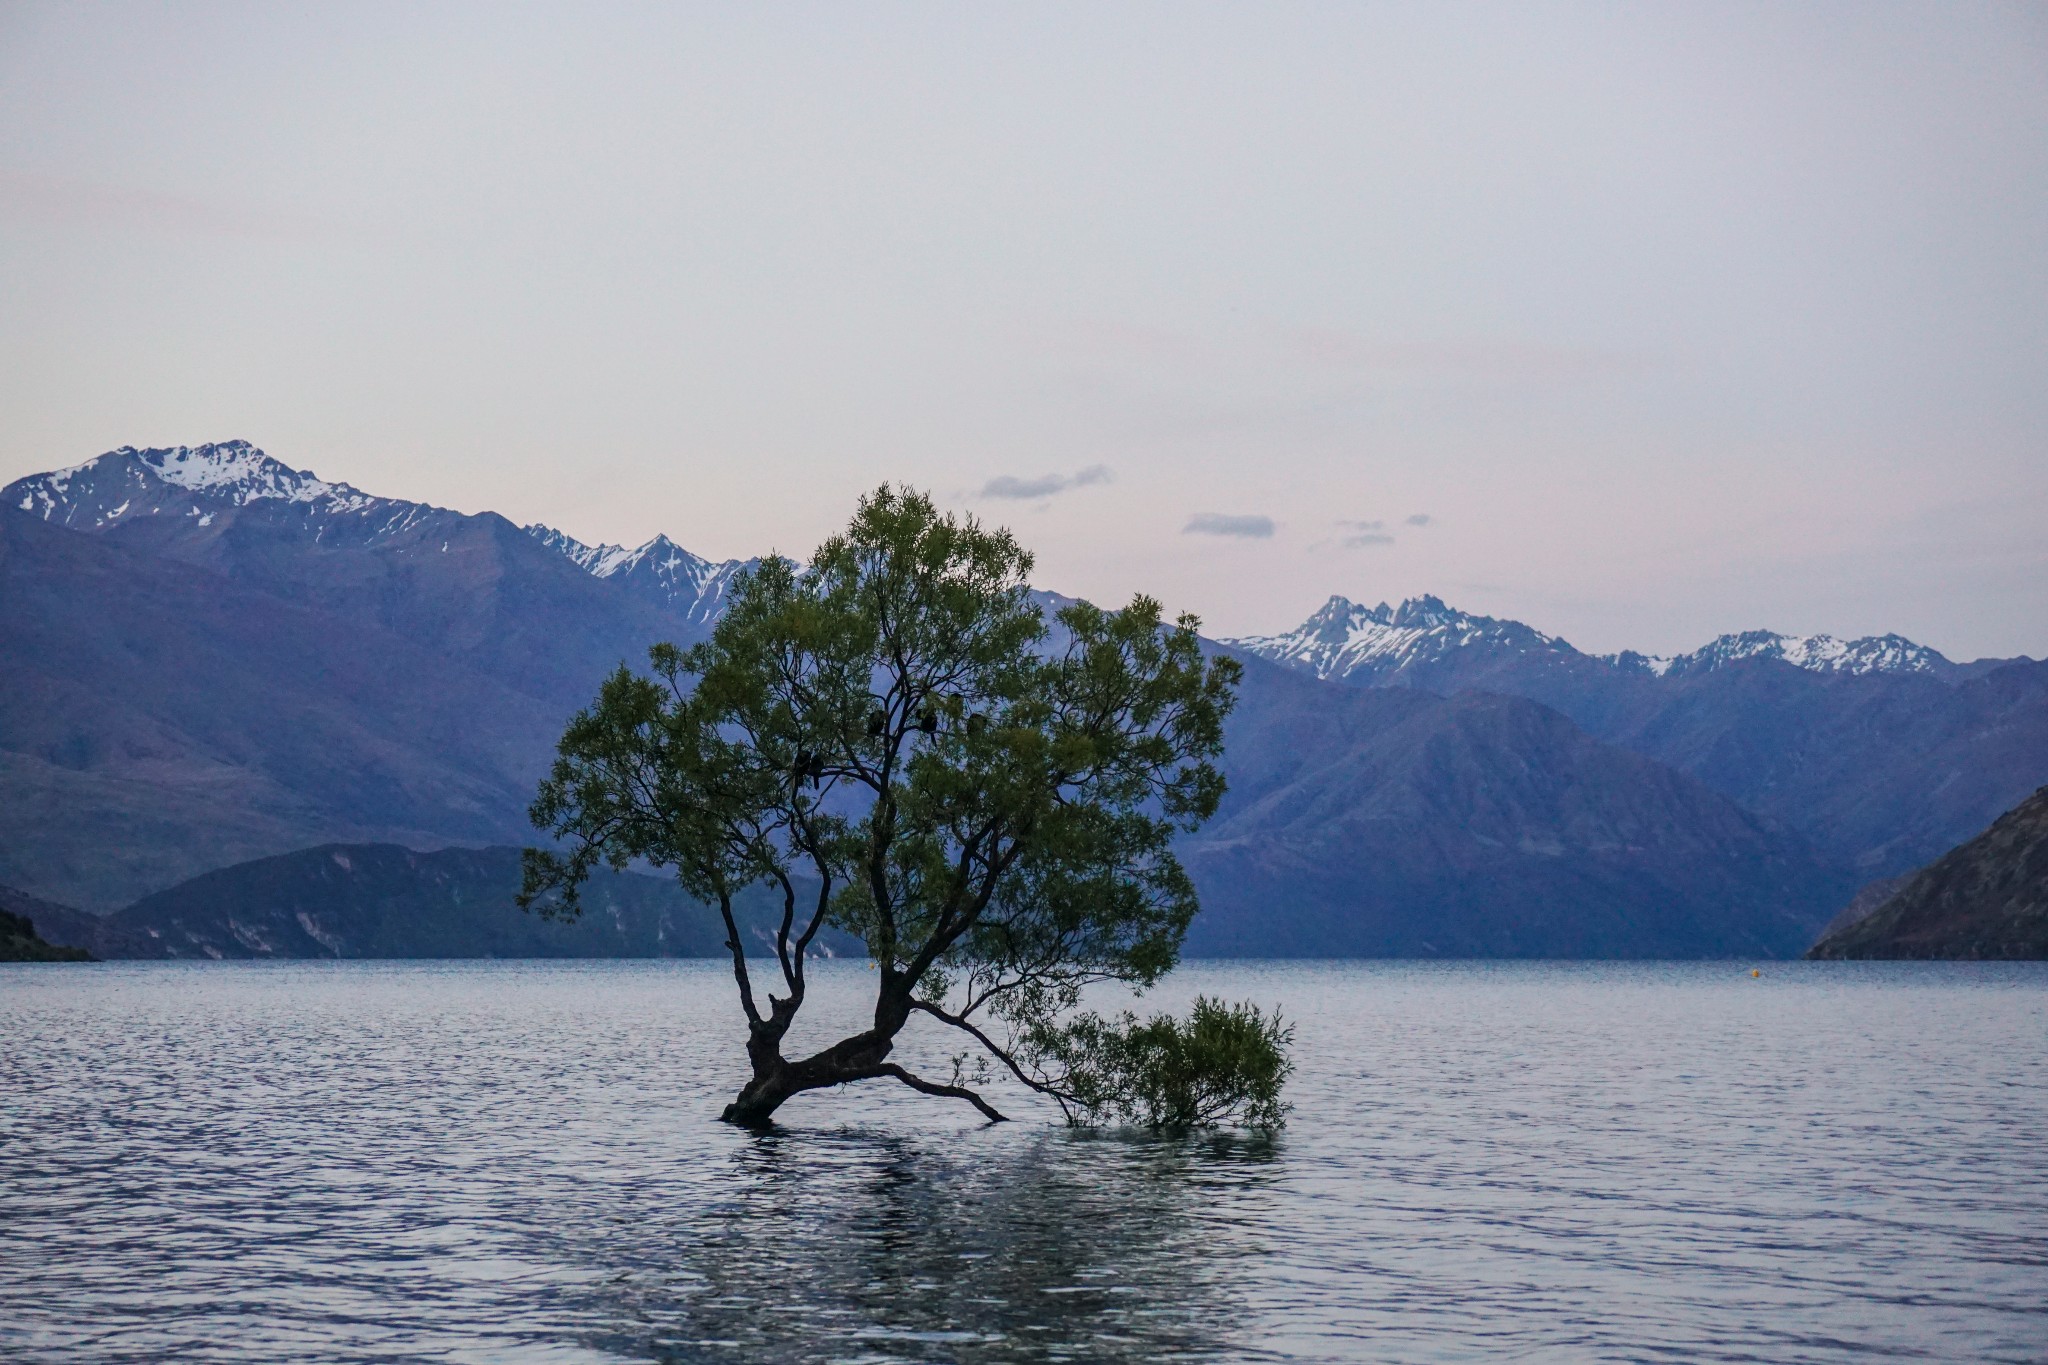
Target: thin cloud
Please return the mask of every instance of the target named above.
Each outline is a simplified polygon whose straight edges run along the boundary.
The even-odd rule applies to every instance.
[[[1405,518],[1405,524],[1416,527],[1425,527],[1431,524],[1433,520],[1432,515],[1425,513],[1416,513]]]
[[[210,236],[269,239],[314,239],[333,235],[334,223],[313,215],[245,202],[225,202],[148,189],[0,168],[0,213],[25,216],[51,222],[118,227],[137,232],[181,231]]]
[[[1196,534],[1248,538],[1270,538],[1275,533],[1275,524],[1271,517],[1257,514],[1236,514],[1200,513],[1191,517],[1183,529],[1183,534]]]
[[[1352,532],[1342,538],[1341,544],[1348,548],[1363,548],[1390,545],[1394,543],[1395,537],[1387,532],[1384,520],[1340,520],[1334,525]]]
[[[1006,475],[993,478],[984,485],[977,496],[985,498],[1024,500],[1044,499],[1071,489],[1111,481],[1111,471],[1104,465],[1094,465],[1070,475],[1052,474],[1031,478]]]
[[[1467,376],[1498,379],[1537,378],[1582,378],[1608,374],[1641,372],[1654,367],[1653,357],[1637,352],[1561,345],[1538,340],[1472,336],[1438,341],[1389,341],[1338,329],[1284,326],[1267,333],[1280,353],[1336,367],[1371,373],[1410,373],[1446,377]]]

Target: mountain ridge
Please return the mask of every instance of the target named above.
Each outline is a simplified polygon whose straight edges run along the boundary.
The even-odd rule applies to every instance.
[[[1631,650],[1604,655],[1581,652],[1562,639],[1513,620],[1467,613],[1430,594],[1369,608],[1335,594],[1295,629],[1281,634],[1224,638],[1223,643],[1328,680],[1352,681],[1360,673],[1368,675],[1368,685],[1383,685],[1457,650],[1485,649],[1554,654],[1610,667],[1618,672],[1684,676],[1755,658],[1772,659],[1817,673],[1921,673],[1952,680],[1968,669],[2013,661],[1983,660],[1959,666],[1937,651],[1893,633],[1844,641],[1827,634],[1795,636],[1767,630],[1727,633],[1693,651],[1673,656],[1654,656]]]
[[[1662,660],[1640,655],[1593,656],[1521,623],[1464,613],[1431,596],[1365,609],[1339,595],[1291,633],[1226,642],[1239,651],[1347,687],[1503,693],[1541,702],[1564,713],[1590,734],[1694,775],[1747,808],[1780,820],[1868,880],[1914,868],[1960,842],[2048,777],[2048,665],[2025,658],[1958,664],[1898,636],[1847,641],[1759,632],[1724,637],[1696,652]]]
[[[224,511],[277,502],[323,518],[354,517],[352,540],[362,544],[408,532],[427,522],[467,519],[472,515],[409,500],[368,494],[346,483],[331,483],[285,464],[245,440],[232,440],[191,446],[147,447],[123,446],[72,467],[19,478],[0,490],[0,503],[71,529],[103,531],[147,515],[191,519],[198,527],[210,527]],[[710,562],[660,534],[632,549],[614,545],[589,546],[562,531],[534,523],[519,530],[595,578],[616,579],[653,604],[700,624],[716,617],[732,576],[756,560]]]
[[[637,548],[586,545],[552,529],[372,496],[286,467],[244,442],[117,451],[66,472],[15,481],[0,507],[0,876],[39,894],[107,906],[221,864],[328,842],[394,841],[421,848],[530,839],[523,811],[563,724],[618,664],[640,666],[651,643],[703,639],[741,560],[715,567],[660,536]],[[2048,667],[2023,660],[1965,676],[1828,666],[1849,651],[1752,641],[1709,668],[1623,666],[1519,623],[1474,616],[1429,597],[1366,609],[1335,597],[1317,629],[1330,658],[1372,633],[1371,669],[1324,681],[1305,657],[1271,661],[1236,645],[1247,675],[1225,762],[1233,794],[1189,856],[1218,913],[1200,922],[1190,951],[1279,940],[1242,930],[1297,900],[1335,918],[1368,901],[1377,920],[1345,930],[1345,951],[1452,952],[1794,952],[1856,884],[1927,861],[2048,777]],[[1564,916],[1569,904],[1591,907],[1580,933]]]
[[[1893,633],[1842,640],[1827,634],[1791,635],[1763,629],[1724,634],[1693,651],[1666,657],[1630,650],[1593,655],[1519,621],[1467,613],[1427,594],[1369,608],[1336,594],[1291,632],[1220,639],[1225,645],[1331,679],[1348,680],[1359,671],[1385,675],[1449,651],[1482,643],[1569,655],[1627,672],[1679,675],[1725,667],[1744,659],[1769,658],[1814,672],[1923,673],[1950,679],[1960,671],[2015,661],[1986,659],[1958,665],[1939,652]],[[425,516],[468,516],[428,504],[375,495],[292,468],[243,439],[189,446],[119,447],[71,467],[22,477],[0,489],[0,502],[72,529],[102,530],[126,520],[169,511],[208,521],[221,509],[274,500],[330,515],[380,510],[390,514],[374,533],[393,535]],[[558,529],[535,522],[518,529],[594,577],[624,582],[691,621],[715,619],[732,576],[759,559],[708,561],[660,533],[637,547],[586,543]]]

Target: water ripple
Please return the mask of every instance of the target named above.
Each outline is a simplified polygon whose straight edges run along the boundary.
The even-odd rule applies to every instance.
[[[2048,1341],[2048,968],[2030,966],[1800,964],[1755,981],[1732,965],[1200,964],[1178,974],[1168,1004],[1201,990],[1281,1004],[1300,1027],[1294,1125],[1280,1138],[1172,1141],[1066,1132],[1022,1095],[1001,1096],[1021,1121],[992,1128],[936,1101],[875,1087],[794,1102],[777,1132],[749,1137],[710,1121],[737,1082],[737,1011],[722,973],[705,963],[170,964],[0,967],[0,1355],[32,1361],[1230,1361],[1543,1359],[1640,1361],[2043,1360]],[[857,964],[827,971],[820,1003],[851,1022],[869,979]],[[909,1060],[937,1068],[947,1040],[918,1037]]]

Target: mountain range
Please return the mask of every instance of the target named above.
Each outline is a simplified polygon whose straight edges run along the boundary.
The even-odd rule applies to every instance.
[[[2048,767],[2048,664],[2025,658],[1954,664],[1936,651],[1894,635],[1846,641],[1759,631],[1726,635],[1691,653],[1661,659],[1634,653],[1591,655],[1521,623],[1464,613],[1431,596],[1367,609],[1336,596],[1292,633],[1227,641],[1232,647],[1324,680],[1362,688],[1415,687],[1445,694],[1480,691],[1524,697],[1559,710],[1588,734],[1689,774],[1746,808],[1800,833],[1827,859],[1869,880],[1917,867],[1974,835],[2036,786]]]
[[[1248,666],[1226,742],[1230,792],[1218,817],[1184,848],[1204,900],[1190,952],[1610,956],[1797,954],[1859,883],[1929,861],[2048,778],[2048,667],[2025,660],[1954,664],[1908,641],[1735,636],[1678,659],[1587,655],[1524,624],[1462,614],[1432,598],[1366,610],[1337,598],[1291,635],[1221,642]],[[525,808],[564,722],[618,662],[641,662],[650,643],[702,639],[744,561],[709,562],[660,537],[638,548],[587,545],[557,530],[380,497],[294,470],[241,441],[207,446],[116,450],[73,469],[21,479],[0,492],[0,883],[102,912],[227,865],[336,842],[429,848],[526,842]]]

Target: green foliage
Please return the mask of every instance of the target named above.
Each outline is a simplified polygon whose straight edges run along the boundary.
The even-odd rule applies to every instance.
[[[1170,844],[1213,814],[1225,786],[1216,766],[1240,668],[1229,658],[1204,659],[1192,616],[1165,623],[1158,603],[1141,595],[1117,612],[1075,602],[1048,620],[1027,586],[1032,559],[1007,532],[938,512],[925,495],[885,486],[862,500],[849,529],[823,543],[807,567],[773,556],[737,578],[710,640],[687,650],[656,647],[650,677],[620,669],[569,727],[531,815],[566,851],[528,851],[522,904],[573,918],[578,885],[598,862],[669,866],[692,893],[727,908],[740,888],[764,881],[781,890],[786,910],[774,944],[782,991],[761,1011],[736,924],[730,940],[761,1096],[880,1074],[931,1087],[884,1062],[895,1034],[915,1011],[962,1030],[1029,1085],[1055,1085],[1019,1066],[1014,1041],[1048,1028],[1090,982],[1117,980],[1142,989],[1172,967],[1198,900]],[[778,1046],[804,996],[804,953],[826,922],[861,936],[880,967],[874,1029],[801,1062],[784,1062]],[[1011,1042],[999,1042],[983,1025],[1000,1020]]]
[[[1277,1009],[1268,1017],[1258,1007],[1198,997],[1186,1023],[1162,1013],[1142,1022],[1128,1010],[1114,1021],[1091,1012],[1063,1023],[1039,1025],[1026,1042],[1031,1060],[1061,1076],[1057,1092],[1071,1123],[1093,1125],[1115,1121],[1175,1133],[1229,1125],[1269,1131],[1283,1126],[1288,1107],[1279,1098],[1292,1064],[1287,1055],[1294,1029],[1283,1024]]]

